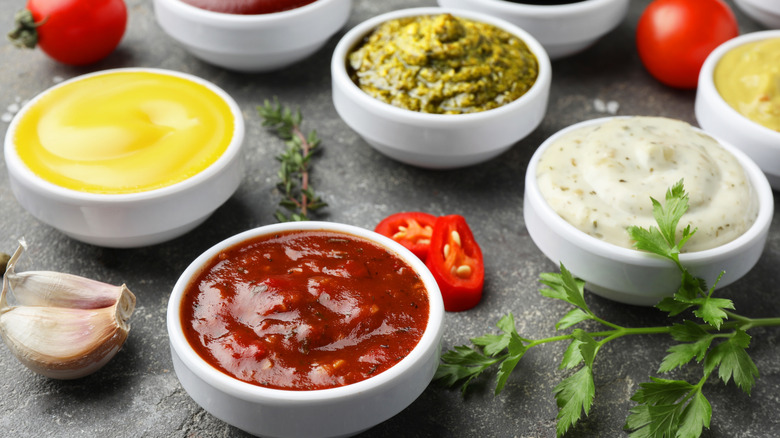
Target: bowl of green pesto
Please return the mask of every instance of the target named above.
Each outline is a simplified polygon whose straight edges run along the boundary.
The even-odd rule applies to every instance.
[[[405,163],[426,168],[457,168],[484,162],[503,153],[535,129],[541,122],[546,111],[551,78],[550,60],[543,47],[527,32],[501,19],[480,13],[440,8],[413,8],[395,11],[368,19],[347,32],[334,51],[331,67],[334,105],[344,122],[380,153]]]

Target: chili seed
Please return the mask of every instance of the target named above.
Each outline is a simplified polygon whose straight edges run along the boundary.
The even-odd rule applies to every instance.
[[[450,248],[449,244],[445,244],[443,248],[443,252],[444,258],[447,258],[449,254],[450,250]]]
[[[459,246],[461,246],[461,239],[459,233],[456,231],[452,231],[451,233],[451,237],[454,242]]]
[[[455,272],[456,275],[461,278],[465,278],[469,277],[472,272],[472,270],[470,266],[466,265],[460,265],[462,266],[458,266]]]

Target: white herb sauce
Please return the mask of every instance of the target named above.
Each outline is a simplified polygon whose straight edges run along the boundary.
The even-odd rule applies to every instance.
[[[633,242],[625,229],[633,225],[648,227],[655,225],[650,196],[663,204],[666,191],[682,178],[689,197],[689,209],[680,222],[678,230],[689,224],[699,229],[683,248],[689,252],[713,248],[729,242],[744,233],[757,217],[758,201],[743,168],[735,157],[712,138],[681,121],[658,117],[614,118],[602,124],[584,127],[565,134],[545,151],[537,165],[537,180],[542,194],[548,203],[563,219],[592,236],[623,247],[632,248]]]

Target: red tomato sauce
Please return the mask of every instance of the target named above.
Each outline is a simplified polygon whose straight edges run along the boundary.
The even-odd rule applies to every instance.
[[[405,357],[418,343],[428,322],[429,300],[423,282],[407,263],[394,254],[367,240],[351,235],[327,231],[299,231],[259,237],[224,250],[207,265],[188,287],[183,296],[181,321],[188,342],[204,360],[223,372],[245,382],[276,389],[301,390],[333,388],[361,381],[388,369]]]
[[[217,12],[235,14],[250,15],[280,12],[293,9],[313,3],[316,0],[182,0],[183,2],[199,8]]]

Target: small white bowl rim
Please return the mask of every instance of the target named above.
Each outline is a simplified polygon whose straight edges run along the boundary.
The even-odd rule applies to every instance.
[[[748,4],[766,11],[775,12],[780,12],[780,3],[776,2],[776,0],[733,0],[737,3],[741,3]]]
[[[192,18],[204,22],[217,22],[231,25],[246,24],[257,25],[286,19],[293,20],[298,16],[311,13],[315,14],[330,3],[336,2],[345,0],[316,0],[312,3],[288,10],[277,12],[258,14],[237,14],[218,12],[200,8],[196,6],[191,5],[180,0],[154,0],[158,2],[163,2],[174,8],[182,14],[186,14]]]
[[[474,122],[499,116],[503,113],[517,111],[519,107],[525,107],[529,101],[535,101],[535,97],[545,91],[546,84],[550,84],[552,72],[549,57],[540,43],[529,33],[517,26],[503,19],[479,12],[458,9],[437,7],[422,7],[396,10],[375,16],[366,20],[349,30],[341,39],[334,50],[331,65],[334,76],[344,91],[348,93],[362,105],[367,106],[393,119],[412,124],[446,128],[451,125],[467,122]],[[347,75],[347,56],[359,41],[372,30],[386,21],[405,17],[446,14],[445,13],[486,23],[500,28],[520,38],[537,58],[539,72],[535,81],[525,94],[502,106],[483,111],[463,114],[443,114],[425,113],[402,108],[381,101],[371,96],[359,88]]]
[[[552,5],[541,5],[534,4],[516,3],[504,0],[478,0],[490,5],[490,7],[503,12],[519,14],[528,14],[529,18],[550,17],[555,17],[563,15],[573,15],[597,10],[609,4],[618,2],[621,0],[581,0],[577,2]]]
[[[209,81],[187,73],[157,68],[135,67],[102,70],[77,76],[61,82],[41,92],[23,106],[11,122],[6,135],[5,150],[8,167],[13,166],[16,174],[34,190],[74,202],[91,203],[121,203],[148,200],[165,197],[194,187],[218,174],[239,154],[244,138],[245,127],[242,113],[236,101],[221,88]],[[18,155],[13,139],[18,124],[31,107],[51,91],[75,82],[93,77],[122,72],[147,72],[183,78],[204,86],[224,100],[229,107],[234,121],[233,135],[227,148],[217,160],[200,172],[182,181],[166,186],[141,192],[131,193],[107,194],[84,192],[59,186],[43,179],[28,168]]]
[[[712,111],[726,111],[726,117],[736,117],[746,121],[753,126],[756,131],[761,133],[762,136],[769,136],[775,142],[767,145],[773,149],[773,153],[780,153],[780,132],[771,129],[754,121],[740,113],[724,100],[714,83],[714,71],[720,61],[725,54],[735,48],[748,43],[769,39],[780,38],[780,29],[770,29],[743,34],[733,38],[723,43],[711,52],[705,61],[700,72],[699,83],[702,88],[701,92],[711,93],[714,96],[715,104],[719,106]]]
[[[558,215],[546,201],[540,191],[537,183],[536,170],[539,159],[546,149],[563,135],[580,128],[604,123],[610,120],[636,117],[638,116],[611,116],[582,121],[562,129],[545,140],[535,152],[529,162],[525,183],[526,191],[538,200],[534,205],[542,209],[539,214],[551,223],[551,227],[567,240],[600,256],[624,263],[661,267],[667,265],[668,261],[649,253],[622,247],[603,241],[580,230]],[[772,190],[764,174],[759,168],[746,154],[724,141],[696,127],[691,127],[712,137],[723,147],[738,159],[752,185],[759,202],[759,211],[754,223],[744,233],[733,240],[717,247],[700,251],[681,253],[679,257],[682,263],[700,263],[721,259],[726,255],[742,247],[752,245],[770,224],[773,215],[774,201]]]
[[[347,224],[317,221],[306,221],[271,224],[248,230],[228,238],[206,250],[187,267],[175,284],[167,307],[167,328],[171,345],[187,367],[200,378],[220,391],[249,402],[312,403],[350,398],[365,392],[375,390],[391,383],[394,379],[413,368],[416,363],[423,358],[431,348],[440,349],[439,340],[443,332],[444,306],[436,281],[423,262],[403,246],[391,239],[367,229]],[[184,290],[205,264],[216,256],[219,251],[255,237],[281,232],[298,230],[331,231],[351,235],[371,241],[390,250],[412,266],[425,284],[429,295],[429,318],[424,333],[413,350],[400,361],[385,371],[362,381],[339,387],[316,390],[286,390],[263,387],[238,380],[220,371],[209,364],[196,353],[184,336],[180,322],[179,309]]]

